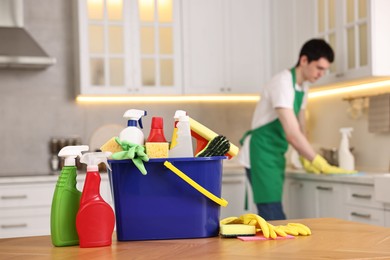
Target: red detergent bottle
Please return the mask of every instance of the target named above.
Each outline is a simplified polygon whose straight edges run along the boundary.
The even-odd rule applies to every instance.
[[[98,164],[102,162],[109,168],[107,161],[107,158],[112,154],[108,152],[95,152],[93,153],[86,153],[81,156],[80,162],[87,164],[87,169],[86,178],[81,197],[79,210],[76,219],[76,227],[79,238],[80,247],[84,248],[109,246],[112,242],[112,235],[115,223],[115,216],[113,210],[109,204],[104,201],[100,194],[100,187],[101,179],[98,168]]]
[[[164,135],[163,126],[163,118],[161,117],[152,117],[152,120],[150,133],[146,141],[147,142],[167,142],[167,141]]]

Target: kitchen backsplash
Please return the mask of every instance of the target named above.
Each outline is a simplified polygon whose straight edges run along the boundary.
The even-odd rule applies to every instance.
[[[236,145],[242,134],[250,127],[252,115],[255,107],[255,103],[203,103],[199,102],[174,104],[170,103],[139,103],[110,105],[106,104],[77,104],[74,99],[75,91],[75,77],[74,68],[76,53],[74,46],[73,16],[71,1],[59,1],[38,0],[34,1],[25,1],[25,25],[51,56],[56,57],[57,64],[45,70],[0,70],[0,110],[3,116],[0,126],[0,134],[2,138],[2,150],[0,176],[22,174],[28,175],[47,174],[50,170],[50,151],[48,144],[50,138],[58,136],[79,136],[86,145],[93,132],[101,126],[107,124],[120,124],[125,126],[126,122],[122,117],[124,111],[130,108],[139,108],[149,111],[144,121],[144,134],[148,135],[152,116],[163,116],[164,120],[166,137],[170,139],[173,127],[173,114],[176,109],[186,110],[193,117],[216,132],[226,135]],[[345,126],[355,127],[350,144],[355,148],[357,165],[365,170],[389,171],[390,136],[386,134],[368,134],[367,117],[356,120],[349,119],[346,112],[347,103],[342,101],[340,96],[309,101],[310,114],[309,118],[310,140],[318,147],[338,146],[340,138],[338,128]]]

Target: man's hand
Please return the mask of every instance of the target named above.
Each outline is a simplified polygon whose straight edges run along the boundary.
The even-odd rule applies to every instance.
[[[357,173],[357,171],[352,171],[341,168],[334,166],[330,165],[323,157],[317,154],[311,164],[312,166],[322,173],[327,174],[350,174]]]

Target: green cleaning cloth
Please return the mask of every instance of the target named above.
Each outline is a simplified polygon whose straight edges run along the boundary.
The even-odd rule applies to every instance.
[[[115,141],[122,147],[123,151],[117,152],[113,154],[112,153],[112,158],[116,160],[127,159],[132,159],[132,160],[136,167],[140,170],[143,175],[147,175],[147,172],[143,163],[149,161],[149,158],[145,152],[145,148],[144,146],[128,142],[129,141],[122,141],[117,137],[116,136]]]

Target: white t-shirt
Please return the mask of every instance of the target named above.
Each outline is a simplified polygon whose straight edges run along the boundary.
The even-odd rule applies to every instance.
[[[260,91],[260,100],[257,105],[253,116],[251,128],[255,129],[271,122],[278,118],[276,108],[286,108],[293,109],[295,93],[292,87],[292,75],[290,70],[283,70],[272,78]],[[250,136],[244,140],[244,143],[239,153],[238,158],[239,162],[246,168],[250,168],[250,161],[249,150]],[[295,89],[299,91],[304,91],[305,93],[301,107],[301,109],[306,109],[308,85],[304,83],[303,86],[295,85]]]

